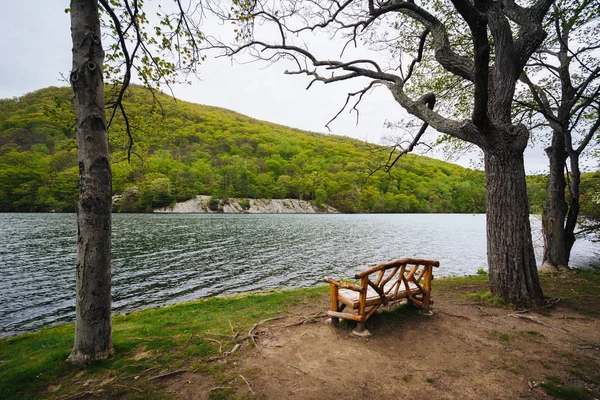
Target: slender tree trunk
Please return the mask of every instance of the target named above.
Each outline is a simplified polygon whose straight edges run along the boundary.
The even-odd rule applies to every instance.
[[[580,210],[580,192],[581,172],[579,166],[579,154],[575,152],[569,153],[571,168],[571,179],[568,186],[569,188],[569,201],[568,199],[569,209],[565,226],[565,243],[567,262],[570,258],[570,254],[573,246],[576,240],[575,233],[574,234],[576,228]]]
[[[569,256],[569,252],[567,249],[567,234],[565,228],[565,218],[568,211],[568,207],[565,198],[565,191],[566,185],[564,168],[567,157],[564,135],[561,131],[554,130],[553,133],[552,145],[546,151],[549,161],[549,176],[547,184],[547,197],[544,205],[542,217],[542,226],[544,241],[544,251],[542,269],[549,271],[560,271],[568,268]]]
[[[490,284],[492,293],[519,307],[530,307],[543,304],[543,296],[540,284],[532,242],[523,158],[522,153],[514,152],[513,153],[484,151],[487,186],[487,243]]]
[[[111,329],[111,266],[110,262],[111,206],[111,173],[108,148],[103,79],[102,75],[104,55],[100,38],[100,29],[97,0],[71,0],[71,28],[73,48],[73,65],[70,77],[74,93],[74,108],[76,116],[76,130],[80,179],[80,192],[77,215],[76,315],[74,347],[68,361],[78,365],[85,365],[94,359],[109,357],[113,352]]]

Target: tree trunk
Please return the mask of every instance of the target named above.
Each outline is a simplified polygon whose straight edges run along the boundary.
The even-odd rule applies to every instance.
[[[76,116],[76,131],[80,180],[80,191],[77,214],[76,316],[74,348],[67,361],[79,365],[87,365],[91,360],[108,357],[112,354],[111,313],[111,270],[110,257],[111,213],[111,173],[108,148],[106,119],[104,99],[103,68],[104,53],[101,45],[98,6],[96,0],[71,0],[71,28],[73,48],[73,65],[70,79],[74,94],[74,108]]]
[[[498,152],[484,151],[487,186],[487,242],[489,273],[491,290],[493,294],[518,307],[530,307],[542,304],[544,300],[539,280],[535,257],[532,244],[525,176],[522,152]]]
[[[549,161],[549,176],[547,184],[547,197],[544,205],[542,217],[542,226],[544,241],[544,251],[542,269],[549,271],[559,271],[568,269],[569,255],[567,248],[565,225],[565,218],[568,211],[568,207],[565,198],[565,191],[566,185],[564,168],[567,157],[565,146],[564,136],[562,132],[555,130],[553,132],[552,145],[546,151]]]
[[[571,167],[571,179],[569,183],[569,198],[568,202],[569,206],[565,227],[565,244],[567,261],[569,261],[572,248],[576,240],[575,231],[580,210],[580,192],[581,172],[579,166],[579,154],[575,152],[571,152],[569,155]]]

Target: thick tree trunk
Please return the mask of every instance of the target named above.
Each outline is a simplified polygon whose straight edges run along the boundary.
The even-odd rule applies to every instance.
[[[111,273],[110,254],[111,216],[111,173],[108,148],[103,79],[102,75],[104,55],[101,43],[98,7],[96,0],[71,0],[71,25],[73,49],[73,66],[70,78],[74,93],[74,108],[76,116],[76,129],[80,178],[80,192],[77,216],[76,316],[74,347],[68,361],[78,365],[87,365],[91,360],[109,357],[113,352],[111,328]]]
[[[562,132],[554,130],[553,133],[552,145],[546,151],[549,161],[549,176],[547,184],[547,197],[544,205],[542,217],[542,226],[544,241],[544,251],[542,269],[548,271],[559,271],[568,269],[569,255],[567,248],[567,244],[565,226],[565,219],[568,211],[568,207],[565,198],[565,191],[566,185],[564,168],[567,157],[565,146],[564,136]]]
[[[490,284],[492,293],[519,307],[532,307],[543,303],[543,296],[539,280],[535,257],[532,244],[525,176],[522,152],[518,154],[503,152],[498,153],[486,151],[484,156],[487,185],[487,244]]]

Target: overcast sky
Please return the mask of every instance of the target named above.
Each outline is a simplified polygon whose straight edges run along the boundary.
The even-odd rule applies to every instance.
[[[329,133],[325,124],[339,111],[346,99],[346,93],[362,88],[361,83],[357,81],[331,85],[314,84],[309,91],[305,89],[310,80],[304,76],[283,75],[286,66],[276,64],[270,67],[258,63],[246,64],[233,63],[227,58],[214,59],[210,56],[200,69],[201,80],[192,79],[194,84],[174,86],[175,97],[191,102],[227,108],[255,118],[315,132]],[[65,86],[60,75],[68,76],[71,64],[70,16],[63,11],[70,5],[66,0],[39,0],[35,2],[6,2],[0,16],[0,98],[15,97],[48,86]],[[360,106],[360,118],[357,126],[355,114],[343,113],[330,126],[333,133],[348,136],[375,143],[382,143],[382,137],[393,133],[383,127],[385,120],[394,121],[409,117],[385,88],[378,88],[365,97]],[[547,161],[540,147],[526,151],[526,168],[529,173],[547,171]],[[450,160],[466,166],[470,164],[468,156],[458,160]],[[441,154],[427,153],[431,156],[443,158]]]

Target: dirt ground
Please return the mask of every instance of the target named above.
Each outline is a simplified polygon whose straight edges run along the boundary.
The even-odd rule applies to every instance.
[[[578,387],[593,398],[599,390],[596,379],[590,379],[588,375],[600,365],[600,324],[597,318],[579,314],[559,304],[541,311],[520,313],[506,307],[493,307],[455,296],[442,294],[435,298],[432,317],[423,315],[407,305],[401,305],[390,311],[377,313],[366,323],[372,337],[361,338],[351,335],[353,324],[349,323],[333,328],[322,315],[329,300],[324,297],[320,305],[305,305],[294,308],[283,317],[264,326],[255,347],[248,347],[226,360],[228,377],[217,383],[208,373],[187,373],[174,377],[166,383],[175,397],[195,399],[237,398],[278,399],[527,399],[548,398],[541,385],[553,383],[558,387],[567,386]]]

